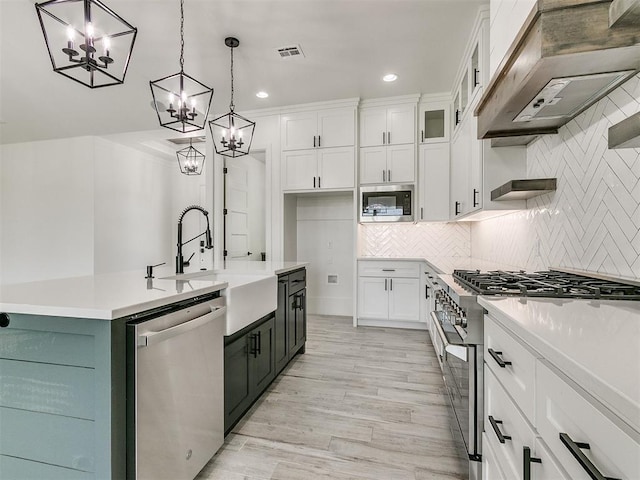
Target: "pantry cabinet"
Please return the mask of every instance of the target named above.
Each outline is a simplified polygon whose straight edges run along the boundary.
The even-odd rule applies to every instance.
[[[382,260],[366,260],[360,259],[358,263],[358,323],[364,325],[378,325],[399,326],[407,328],[426,328],[424,284],[424,279],[421,273],[423,269],[423,262],[417,262]]]

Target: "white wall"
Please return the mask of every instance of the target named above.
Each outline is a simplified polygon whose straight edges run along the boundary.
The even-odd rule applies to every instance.
[[[12,283],[69,276],[87,275],[93,273],[94,243],[94,139],[90,137],[77,138],[5,145],[1,146],[1,176],[0,193],[2,208],[0,212],[1,251],[0,283]]]
[[[147,264],[165,262],[173,264],[175,252],[175,227],[180,209],[192,200],[195,182],[196,204],[204,190],[204,180],[182,180],[176,164],[96,136],[47,141],[2,145],[0,169],[0,284],[12,283],[126,270],[139,270],[143,275]]]
[[[297,260],[311,263],[307,266],[307,298],[308,312],[313,314],[353,316],[354,241],[354,213],[353,196],[350,192],[345,194],[324,194],[309,196],[298,196],[297,201]],[[337,275],[337,284],[328,283],[328,275]]]
[[[634,148],[609,150],[607,146],[608,128],[640,110],[640,74],[630,80],[560,129],[557,135],[542,136],[527,147],[527,178],[557,177],[558,187],[556,192],[531,199],[527,203],[527,210],[490,220],[474,223],[471,229],[472,254],[477,257],[521,266],[529,270],[544,269],[555,266],[565,267],[613,275],[640,278],[640,149]]]

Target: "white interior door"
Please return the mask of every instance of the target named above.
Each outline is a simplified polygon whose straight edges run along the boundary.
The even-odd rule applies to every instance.
[[[227,212],[225,218],[225,249],[227,253],[227,259],[248,259],[249,255],[249,173],[247,164],[240,157],[232,160],[225,160],[225,166],[227,170],[225,176],[225,204]]]

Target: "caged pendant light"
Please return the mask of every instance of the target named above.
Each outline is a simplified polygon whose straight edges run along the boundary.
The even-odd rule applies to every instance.
[[[214,144],[215,149],[218,154],[229,157],[237,157],[249,154],[250,148],[255,127],[255,123],[234,112],[234,101],[233,49],[239,46],[239,39],[232,37],[225,38],[225,45],[231,49],[231,92],[230,109],[229,113],[225,114],[210,121],[209,126]]]
[[[189,142],[189,147],[180,150],[176,152],[179,166],[181,173],[188,175],[201,175],[205,159],[205,155],[200,152],[192,146],[192,140],[190,137]]]
[[[206,120],[208,115],[213,94],[213,90],[184,72],[184,0],[180,0],[180,71],[175,74],[150,82],[153,99],[153,105],[156,111],[161,126],[183,133],[191,132],[204,129]]]
[[[90,88],[96,88],[120,84],[124,81],[138,30],[99,0],[52,0],[35,4],[37,14],[54,71]]]

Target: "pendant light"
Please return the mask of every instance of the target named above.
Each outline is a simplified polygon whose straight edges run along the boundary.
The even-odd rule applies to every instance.
[[[99,0],[51,0],[41,3],[34,4],[54,71],[90,88],[104,87],[123,83],[129,63],[138,30]]]
[[[180,37],[181,41],[180,52],[180,71],[175,74],[150,82],[153,99],[153,105],[156,111],[161,126],[184,133],[191,132],[204,129],[213,94],[213,90],[184,72],[184,0],[180,0]]]
[[[229,113],[225,114],[210,121],[209,126],[214,144],[215,149],[218,154],[229,157],[237,157],[249,154],[250,148],[255,127],[255,123],[234,112],[234,87],[233,64],[233,49],[239,46],[239,39],[232,37],[227,37],[224,44],[231,49],[231,92],[230,109]]]
[[[179,166],[181,173],[188,175],[201,175],[204,163],[205,155],[200,152],[192,146],[192,140],[190,137],[189,142],[189,147],[180,150],[176,152]]]

